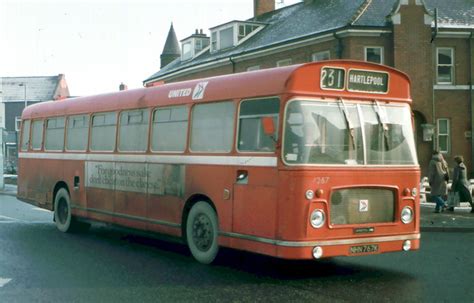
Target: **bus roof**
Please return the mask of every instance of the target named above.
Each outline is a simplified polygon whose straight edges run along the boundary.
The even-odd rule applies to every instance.
[[[285,94],[290,97],[296,95],[329,97],[338,98],[378,100],[385,101],[392,100],[404,102],[411,102],[410,91],[410,81],[407,75],[390,67],[371,63],[347,60],[332,60],[289,66],[213,77],[173,83],[152,87],[143,88],[98,95],[74,98],[57,101],[52,101],[35,104],[26,108],[22,114],[22,119],[31,119],[52,116],[70,115],[84,113],[114,111],[122,109],[144,108],[149,107],[208,102],[212,101],[273,96]],[[326,90],[321,88],[321,71],[324,67],[345,69],[345,76],[351,70],[384,73],[388,75],[387,93],[374,93],[367,91],[350,91],[346,88]]]

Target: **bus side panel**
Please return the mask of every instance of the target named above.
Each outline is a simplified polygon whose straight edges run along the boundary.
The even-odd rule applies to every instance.
[[[278,169],[251,167],[237,167],[235,176],[243,172],[247,173],[247,179],[242,182],[237,182],[234,187],[233,204],[233,232],[242,234],[274,239],[276,234],[278,195]]]
[[[56,181],[62,181],[67,184],[70,195],[73,208],[72,213],[76,215],[83,217],[87,217],[87,212],[86,210],[87,204],[85,183],[84,168],[84,161],[74,160],[63,160],[62,163],[65,173],[63,178]]]
[[[147,197],[146,193],[137,193],[133,192],[121,191],[115,190],[114,212],[115,216],[113,222],[119,225],[133,228],[142,230],[146,230],[146,221],[144,220],[146,217],[146,207]]]
[[[189,197],[196,194],[201,194],[209,197],[216,208],[219,225],[219,230],[224,231],[232,231],[232,200],[231,196],[225,197],[224,190],[232,191],[233,185],[235,181],[234,168],[230,166],[218,165],[188,165],[186,171],[186,189],[185,196]]]
[[[22,196],[26,192],[26,198],[37,203],[38,206],[52,211],[54,206],[53,195],[54,186],[58,181],[63,179],[64,168],[61,162],[56,160],[40,159],[21,159],[20,177],[22,178],[20,191]]]
[[[157,195],[151,194],[148,196],[147,209],[147,217],[150,221],[147,229],[151,231],[169,234],[176,236],[181,236],[181,229],[177,226],[181,224],[182,211],[184,204],[183,198],[173,196]]]
[[[90,219],[104,222],[113,223],[114,205],[115,196],[114,194],[114,190],[103,189],[90,187],[86,187],[86,192],[87,196],[88,216]]]

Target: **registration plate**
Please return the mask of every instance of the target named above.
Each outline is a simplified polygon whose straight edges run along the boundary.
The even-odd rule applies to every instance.
[[[378,250],[378,245],[374,244],[370,244],[368,245],[362,245],[354,246],[350,247],[350,253],[353,254],[370,253],[377,252]]]

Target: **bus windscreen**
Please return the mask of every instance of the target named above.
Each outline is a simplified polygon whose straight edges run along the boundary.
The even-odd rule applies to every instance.
[[[417,163],[415,145],[411,125],[410,108],[405,105],[397,105],[363,104],[344,102],[329,102],[295,100],[289,103],[286,110],[283,159],[286,164],[323,164],[346,165],[413,165]]]

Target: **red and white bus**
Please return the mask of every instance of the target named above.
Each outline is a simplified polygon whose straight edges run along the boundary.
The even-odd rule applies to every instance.
[[[138,230],[177,237],[187,243],[193,256],[201,263],[213,262],[220,246],[289,259],[313,259],[415,250],[419,248],[419,187],[420,173],[417,161],[412,123],[410,85],[407,75],[388,67],[364,62],[341,60],[298,65],[168,84],[160,86],[37,104],[29,107],[23,112],[19,162],[18,198],[54,212],[56,226],[63,232],[71,231],[84,222],[99,221]]]

